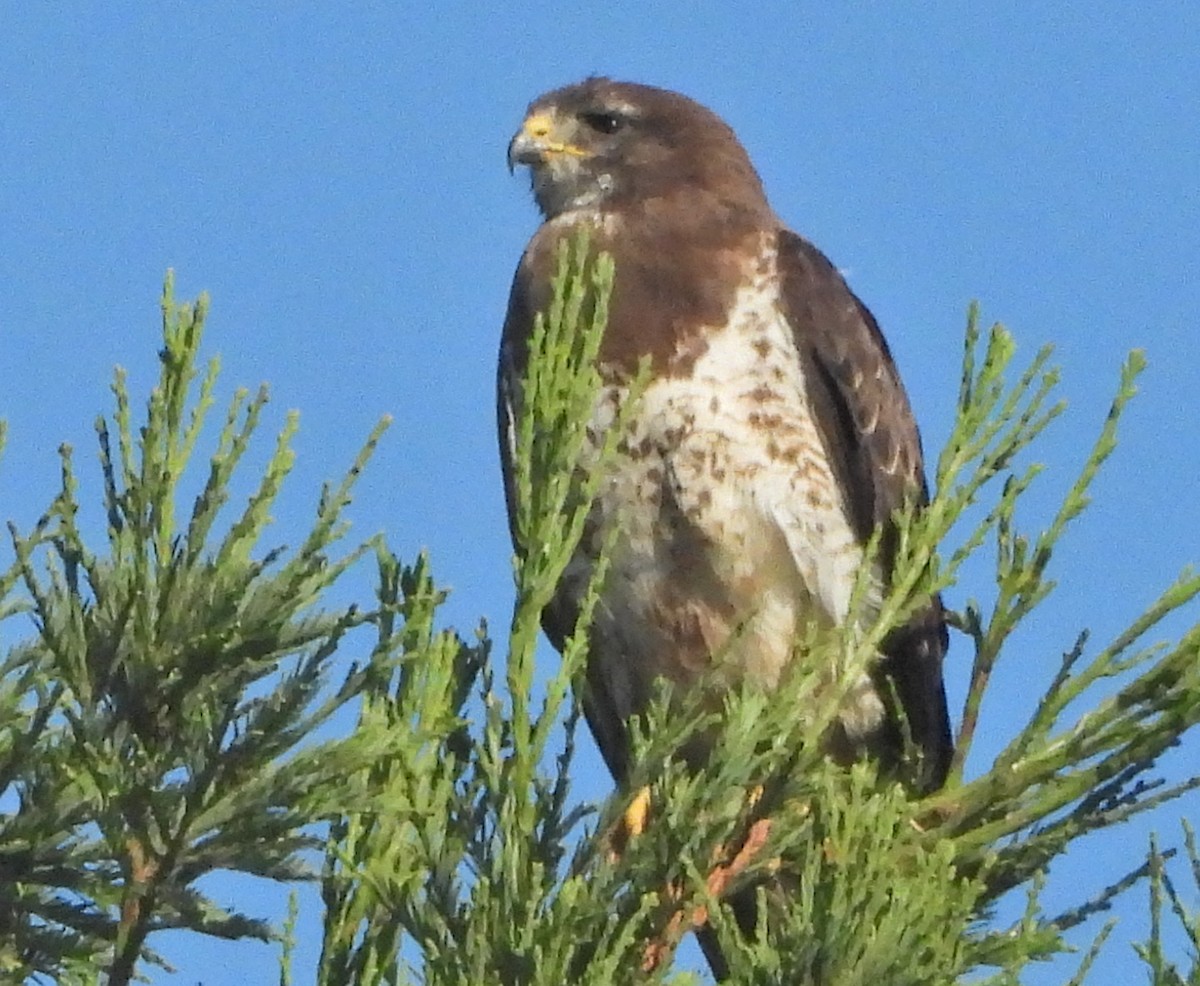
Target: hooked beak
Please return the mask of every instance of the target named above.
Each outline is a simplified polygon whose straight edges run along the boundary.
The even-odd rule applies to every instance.
[[[555,118],[551,113],[542,112],[533,114],[526,118],[521,128],[514,136],[508,145],[507,162],[511,174],[518,165],[538,165],[557,155],[567,155],[577,157],[587,157],[587,151],[563,139]]]

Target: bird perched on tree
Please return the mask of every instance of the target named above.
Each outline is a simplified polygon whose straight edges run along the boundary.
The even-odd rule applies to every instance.
[[[631,768],[626,722],[643,709],[660,677],[687,687],[720,660],[724,669],[771,686],[789,660],[804,660],[794,644],[806,624],[839,625],[877,610],[889,581],[896,509],[927,498],[918,428],[886,342],[871,315],[822,252],[784,225],[767,202],[759,177],[733,131],[709,109],[668,90],[594,77],[536,98],[508,148],[509,165],[530,167],[534,197],[544,219],[516,270],[503,331],[499,373],[501,444],[512,517],[512,428],[535,314],[548,306],[557,244],[585,225],[595,248],[612,254],[616,273],[598,365],[612,405],[646,357],[651,376],[593,510],[597,528],[619,514],[621,526],[591,630],[583,703],[588,722],[613,776],[621,783]],[[936,596],[909,624],[889,636],[878,662],[853,690],[840,711],[830,750],[846,758],[865,753],[899,762],[907,734],[918,761],[911,782],[926,791],[944,782],[953,752],[941,671],[947,640],[941,602]],[[572,632],[594,561],[595,539],[584,539],[542,620],[556,647]],[[852,593],[871,538],[878,530],[881,547],[864,604],[852,614]]]

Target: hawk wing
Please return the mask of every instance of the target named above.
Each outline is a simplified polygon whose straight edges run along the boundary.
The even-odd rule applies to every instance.
[[[518,266],[511,288],[508,307],[502,332],[497,369],[497,420],[500,455],[506,506],[513,543],[517,545],[515,478],[513,474],[517,423],[520,412],[520,390],[526,364],[524,341],[527,333],[532,332],[533,318],[526,297],[524,262]]]
[[[827,455],[844,496],[849,518],[860,541],[866,543],[877,527],[882,531],[880,562],[886,582],[890,578],[895,546],[894,512],[915,496],[920,505],[928,500],[919,433],[906,395],[887,345],[872,314],[858,300],[826,257],[805,239],[784,230],[779,234],[778,257],[783,305],[803,366],[813,414]],[[919,787],[932,790],[943,784],[954,751],[940,667],[948,642],[941,600],[935,595],[928,607],[890,635],[878,673],[881,698],[893,706],[890,746],[898,755],[902,747],[901,716],[921,757]]]
[[[518,422],[521,414],[522,386],[528,363],[528,346],[537,312],[546,310],[550,303],[549,273],[540,269],[544,264],[544,251],[535,251],[531,248],[522,259],[514,276],[502,332],[497,371],[497,422],[502,475],[511,539],[517,551],[522,552],[527,546],[520,543],[517,521],[518,517],[516,483],[514,472]],[[558,592],[542,613],[543,630],[554,647],[561,651],[578,621],[578,609],[563,592]]]

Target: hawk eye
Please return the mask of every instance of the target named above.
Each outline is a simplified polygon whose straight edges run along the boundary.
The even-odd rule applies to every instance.
[[[581,118],[587,125],[597,132],[608,135],[615,133],[625,124],[624,119],[615,113],[602,111],[581,113]]]

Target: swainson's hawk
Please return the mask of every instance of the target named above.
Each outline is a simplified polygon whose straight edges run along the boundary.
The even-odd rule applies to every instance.
[[[501,447],[507,475],[511,472],[512,417],[535,313],[547,307],[557,244],[581,225],[591,228],[593,247],[611,252],[617,273],[598,364],[616,398],[643,356],[652,359],[652,379],[638,406],[625,452],[611,470],[596,507],[598,524],[619,513],[622,529],[592,632],[583,706],[611,773],[621,782],[630,770],[625,722],[642,708],[660,675],[685,686],[702,675],[718,651],[727,666],[770,685],[793,655],[798,631],[808,620],[839,625],[851,617],[851,593],[869,538],[881,527],[883,550],[865,610],[877,606],[888,582],[893,514],[908,498],[927,499],[921,445],[908,399],[876,322],[823,253],[782,224],[767,202],[759,177],[733,131],[711,111],[679,94],[648,86],[592,78],[536,98],[509,148],[509,165],[529,165],[534,196],[545,221],[526,248],[515,276],[503,331],[500,372]],[[889,640],[878,663],[840,712],[841,733],[830,746],[899,760],[902,715],[919,757],[913,785],[930,790],[944,781],[953,752],[941,673],[947,631],[939,598]],[[543,617],[547,634],[558,647],[572,630],[593,560],[591,541],[581,546]]]

